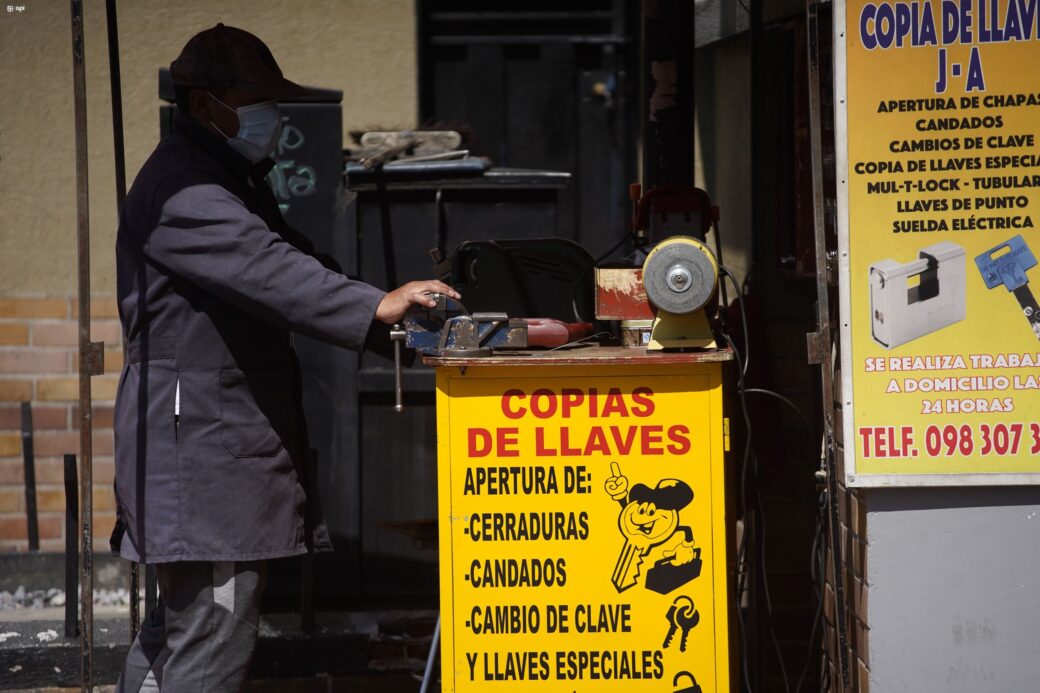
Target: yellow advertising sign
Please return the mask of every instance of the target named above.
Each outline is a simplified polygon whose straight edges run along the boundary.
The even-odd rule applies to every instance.
[[[835,4],[835,93],[842,306],[846,481],[851,485],[1034,483],[1040,482],[1040,312],[1029,281],[1040,275],[1034,253],[1040,250],[1040,44],[1040,7],[1035,0],[849,0]]]
[[[728,691],[725,534],[720,365],[649,367],[634,366],[472,367],[438,369],[439,527],[442,633],[442,685],[445,692],[556,691],[577,692]]]

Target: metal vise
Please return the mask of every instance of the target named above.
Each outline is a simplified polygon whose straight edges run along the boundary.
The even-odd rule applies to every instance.
[[[438,306],[428,309],[413,309],[404,319],[405,345],[427,356],[461,357],[488,356],[496,349],[512,349],[527,347],[527,324],[522,320],[509,318],[504,312],[481,312],[470,314],[460,302],[443,295],[435,294]]]
[[[489,356],[496,349],[518,349],[527,347],[527,323],[523,320],[509,318],[505,313],[493,312],[481,312],[470,314],[462,303],[442,294],[431,294],[438,304],[431,308],[413,307],[404,318],[403,325],[395,325],[391,331],[391,338],[394,342],[395,358],[395,409],[401,412],[402,406],[400,344],[427,356],[452,357],[478,357]]]

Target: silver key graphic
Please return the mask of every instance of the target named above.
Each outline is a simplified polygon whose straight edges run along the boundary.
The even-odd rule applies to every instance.
[[[670,646],[676,632],[681,629],[680,652],[686,651],[689,632],[699,623],[700,616],[691,598],[681,594],[675,600],[667,612],[665,618],[669,621],[670,625],[661,649],[666,649]]]
[[[682,631],[680,643],[680,652],[685,652],[687,647],[687,640],[690,632],[699,622],[700,618],[699,611],[696,610],[692,601],[687,599],[690,603],[688,607],[684,607],[677,610],[674,617],[675,623]]]

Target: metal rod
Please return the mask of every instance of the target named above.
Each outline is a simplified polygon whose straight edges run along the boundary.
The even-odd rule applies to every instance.
[[[139,565],[135,562],[131,561],[129,565],[128,586],[129,599],[130,633],[130,643],[134,641],[140,629],[140,578]]]
[[[24,488],[26,507],[28,546],[30,551],[39,551],[39,535],[37,505],[34,446],[31,402],[21,402],[21,433],[24,471]]]
[[[441,622],[440,616],[438,616],[434,632],[432,638],[420,691],[420,693],[427,693],[433,676],[433,670],[439,645]]]
[[[75,125],[77,198],[77,250],[78,264],[80,459],[82,467],[80,475],[80,507],[82,598],[81,685],[84,693],[91,691],[93,686],[93,598],[92,531],[92,431],[91,376],[96,363],[96,353],[90,340],[89,202],[84,29],[82,0],[71,0],[71,28]]]
[[[66,504],[65,545],[65,636],[71,638],[79,636],[78,617],[78,581],[79,561],[77,533],[78,525],[78,511],[76,454],[64,454],[64,477]]]
[[[395,412],[400,413],[403,409],[402,378],[401,339],[396,336],[401,330],[400,325],[394,324],[392,338],[394,342],[394,364]]]
[[[121,217],[126,191],[125,156],[121,91],[121,74],[116,0],[106,0],[106,10],[112,118],[114,163],[115,169],[117,214]],[[130,624],[130,640],[133,641],[140,627],[139,580],[139,568],[137,563],[130,562],[128,581]]]
[[[815,0],[806,0],[806,24],[809,83],[810,147],[811,152],[817,298],[817,331],[815,335],[815,349],[821,372],[822,408],[825,446],[824,459],[827,482],[830,538],[834,573],[835,615],[838,644],[838,654],[843,690],[848,688],[851,682],[843,565],[838,502],[837,459],[836,439],[834,433],[834,393],[830,299],[823,171],[818,10]]]
[[[147,617],[150,617],[157,605],[158,594],[156,569],[154,564],[145,565],[145,612]]]
[[[116,0],[106,0],[106,7],[112,115],[113,138],[115,165],[117,211],[121,213],[126,193],[125,159],[121,89],[121,78],[119,52]]]

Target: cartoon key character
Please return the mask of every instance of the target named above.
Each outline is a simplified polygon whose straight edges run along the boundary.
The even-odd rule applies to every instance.
[[[653,566],[647,573],[644,587],[665,594],[694,579],[700,572],[700,549],[694,546],[692,530],[687,526],[680,524],[680,511],[692,502],[694,494],[690,486],[679,479],[662,479],[653,489],[640,482],[629,489],[629,479],[623,475],[617,462],[611,462],[611,477],[605,481],[604,488],[611,497],[619,502],[622,508],[618,520],[619,530],[626,539],[611,579],[618,592],[623,592],[638,583],[642,563],[648,558],[653,561]]]

